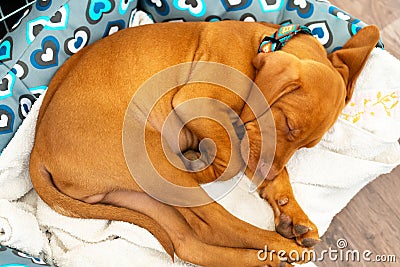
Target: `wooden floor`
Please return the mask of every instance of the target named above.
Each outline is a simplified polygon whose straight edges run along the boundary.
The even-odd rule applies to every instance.
[[[357,250],[361,252],[368,250],[372,251],[371,259],[378,255],[396,255],[397,263],[359,262],[351,262],[326,260],[322,262],[317,262],[317,266],[351,266],[390,267],[400,266],[400,166],[390,174],[379,177],[360,192],[341,213],[335,217],[327,233],[323,236],[322,241],[317,247],[315,251],[320,252],[329,248],[336,249],[336,244],[338,239],[343,238],[348,242],[348,250]],[[331,3],[369,24],[376,24],[381,30],[382,38],[385,45],[385,49],[395,56],[400,59],[400,0],[330,0]]]

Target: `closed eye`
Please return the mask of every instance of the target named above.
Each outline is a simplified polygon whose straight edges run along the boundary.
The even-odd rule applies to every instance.
[[[292,122],[291,121],[287,116],[285,116],[286,120],[286,124],[288,129],[288,133],[287,137],[289,141],[295,141],[300,132],[300,130],[296,129]]]
[[[291,123],[291,122],[287,116],[285,116],[287,126],[289,130],[289,132],[295,129],[293,127]]]

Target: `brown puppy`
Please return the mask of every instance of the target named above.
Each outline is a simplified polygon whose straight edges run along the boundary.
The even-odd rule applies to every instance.
[[[155,235],[169,254],[176,253],[181,259],[204,266],[275,266],[279,264],[277,257],[261,262],[256,254],[267,245],[269,250],[302,251],[303,247],[312,247],[319,238],[317,230],[295,201],[284,165],[298,148],[314,146],[338,117],[340,111],[351,96],[355,81],[380,35],[376,27],[368,27],[362,30],[340,50],[328,56],[323,48],[311,35],[298,34],[280,51],[266,54],[257,52],[261,40],[278,30],[276,26],[265,24],[228,21],[216,23],[174,23],[150,25],[122,31],[83,49],[64,64],[50,83],[38,117],[35,143],[31,156],[31,177],[34,187],[42,199],[55,210],[67,216],[128,221],[145,228]],[[223,174],[227,177],[234,175],[247,163],[246,174],[268,178],[259,187],[260,195],[271,204],[275,212],[277,229],[285,238],[275,232],[260,229],[234,217],[204,194],[196,197],[204,199],[208,204],[189,208],[193,195],[165,191],[182,206],[169,205],[155,199],[144,192],[129,170],[125,156],[134,152],[144,142],[147,154],[138,157],[149,157],[161,177],[177,185],[195,188],[200,183],[213,181]],[[138,113],[146,107],[148,98],[134,103],[136,113],[126,113],[131,99],[141,85],[155,74],[180,63],[195,62],[186,72],[173,72],[164,82],[190,80],[199,61],[222,63],[239,71],[255,82],[270,105],[270,109],[253,112],[245,100],[253,98],[257,90],[250,84],[235,93],[217,84],[184,82],[157,100],[148,118]],[[192,166],[190,160],[186,167],[196,172],[189,172],[174,166],[168,161],[171,157],[179,160],[178,154],[183,151],[188,159],[199,156],[199,140],[210,138],[215,141],[216,151],[204,153],[203,161],[213,161],[206,167]],[[259,127],[260,123],[272,111],[276,129],[276,153],[270,173],[263,167],[269,160],[267,155],[271,147],[267,145],[261,150],[263,133],[274,130]],[[179,109],[181,104],[200,97],[209,99],[200,105],[224,122],[224,127],[209,118],[201,117],[191,120],[191,115],[197,110]],[[169,130],[163,131],[163,124],[170,113],[175,129],[181,129],[178,141],[178,150],[169,143]],[[144,136],[137,136],[123,128],[124,123],[131,127],[142,123],[145,127]],[[238,134],[238,115],[243,123],[247,134]],[[171,146],[169,159],[163,149],[163,139]],[[225,109],[215,105],[212,98],[224,103]],[[163,186],[149,183],[156,189]],[[130,146],[122,146],[127,139]],[[249,149],[244,145],[245,141],[250,143]],[[247,96],[244,101],[239,95]],[[138,162],[139,168],[146,168]]]

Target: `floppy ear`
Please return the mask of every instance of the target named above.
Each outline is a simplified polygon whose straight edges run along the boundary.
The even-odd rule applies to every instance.
[[[280,97],[300,87],[301,84],[300,79],[300,60],[293,55],[281,51],[277,51],[272,53],[259,53],[253,60],[253,64],[257,71],[256,76],[254,81],[257,86],[251,89],[244,108],[243,109],[240,117],[244,123],[251,121],[266,111],[266,107],[255,112],[258,114],[253,114],[248,104],[246,103],[255,103],[260,102],[260,91],[269,104],[268,108],[274,104]],[[250,104],[252,108],[260,106]],[[261,90],[257,91],[257,87]]]
[[[345,103],[347,104],[350,100],[352,96],[356,80],[361,72],[367,60],[369,55],[378,42],[380,37],[379,30],[376,26],[368,26],[362,29],[345,44],[342,49],[336,51],[327,56],[333,65],[340,74],[345,82],[347,91]]]

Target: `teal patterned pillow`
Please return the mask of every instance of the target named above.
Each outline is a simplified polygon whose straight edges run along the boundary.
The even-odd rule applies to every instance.
[[[346,41],[360,29],[366,25],[360,20],[322,0],[89,0],[85,2],[77,0],[37,0],[28,12],[19,21],[10,33],[5,36],[0,44],[0,118],[0,153],[9,142],[20,125],[29,112],[32,105],[39,95],[46,91],[49,81],[65,60],[83,47],[119,30],[130,26],[137,10],[145,10],[156,22],[175,21],[218,21],[227,19],[249,21],[264,21],[277,24],[292,23],[306,25],[311,29],[312,33],[329,52],[339,49]]]

